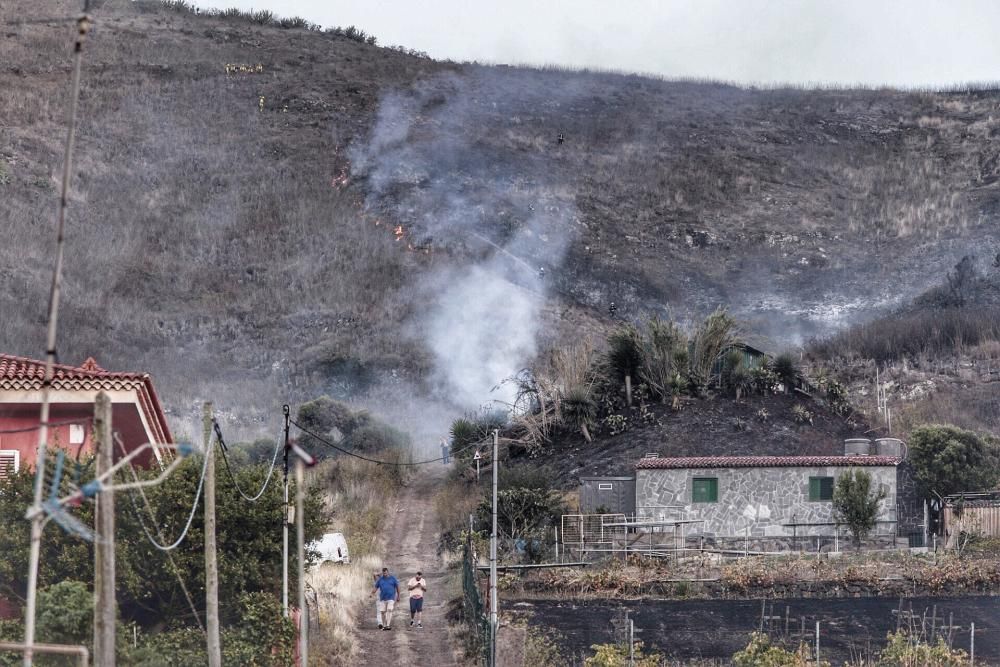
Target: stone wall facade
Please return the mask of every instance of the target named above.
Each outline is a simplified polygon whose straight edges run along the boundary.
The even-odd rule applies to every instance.
[[[636,470],[636,515],[638,521],[686,521],[678,534],[688,538],[769,538],[784,541],[790,538],[833,537],[835,529],[833,525],[806,525],[834,523],[832,501],[810,501],[809,496],[809,477],[837,477],[849,470],[847,466],[801,467],[784,467],[705,468],[641,469]],[[878,522],[872,536],[896,536],[897,471],[895,466],[865,466],[864,470],[870,474],[877,487],[885,489],[887,497],[881,502]],[[693,478],[716,478],[718,486],[717,502],[692,502]],[[669,526],[662,531],[674,531]]]

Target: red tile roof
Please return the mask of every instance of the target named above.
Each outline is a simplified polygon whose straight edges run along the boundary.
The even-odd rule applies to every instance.
[[[60,364],[55,364],[53,368],[53,386],[57,388],[70,388],[69,385],[79,382],[93,384],[108,385],[107,388],[120,388],[112,386],[115,382],[145,381],[149,374],[121,372],[110,372],[99,367],[93,358],[89,358],[79,367]],[[7,389],[40,388],[45,373],[45,362],[11,355],[0,354],[0,386]]]
[[[894,466],[901,462],[899,458],[888,456],[719,456],[717,457],[702,457],[668,458],[653,457],[641,459],[636,465],[636,469],[684,469],[707,468],[788,467],[864,466]]]
[[[145,373],[117,372],[104,370],[91,356],[79,367],[55,363],[53,370],[52,388],[56,390],[136,390],[141,406],[159,440],[164,443],[172,443],[172,437],[149,374]],[[41,389],[45,374],[45,362],[6,354],[0,354],[0,390],[36,391]]]

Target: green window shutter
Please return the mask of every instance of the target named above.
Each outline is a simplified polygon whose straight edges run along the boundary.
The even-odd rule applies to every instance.
[[[718,502],[718,482],[717,478],[694,478],[692,486],[692,501],[696,503]]]
[[[809,477],[809,501],[827,501],[832,500],[833,494],[833,477]]]

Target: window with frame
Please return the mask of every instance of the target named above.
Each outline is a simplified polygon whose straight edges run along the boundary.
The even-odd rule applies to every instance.
[[[718,501],[718,478],[697,477],[692,479],[692,503],[709,503]]]
[[[829,476],[811,476],[809,479],[809,501],[829,501],[833,499],[834,483],[834,478]]]
[[[0,450],[0,480],[3,480],[19,471],[20,453],[18,450]]]

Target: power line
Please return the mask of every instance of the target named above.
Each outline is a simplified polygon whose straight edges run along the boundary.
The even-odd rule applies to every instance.
[[[128,494],[132,503],[133,508],[136,513],[136,517],[147,538],[153,546],[162,551],[171,551],[181,544],[185,538],[192,524],[202,493],[202,489],[205,479],[208,461],[208,455],[207,451],[204,455],[203,466],[191,511],[189,515],[185,526],[181,534],[176,541],[169,545],[162,545],[151,535],[140,515],[132,493]],[[141,495],[146,504],[147,509],[152,516],[153,512],[144,493]]]
[[[344,454],[366,461],[381,465],[398,466],[415,466],[439,462],[444,460],[444,457],[439,457],[432,459],[414,462],[400,462],[380,460],[367,457],[356,453],[341,447],[318,435],[291,419],[290,423],[304,433],[312,437],[321,443]],[[483,442],[482,440],[450,453],[452,456],[477,446]]]
[[[181,576],[180,571],[170,551],[163,551],[178,582],[200,630],[205,633],[205,629],[186,584]],[[156,518],[147,499],[144,489],[140,486],[138,490],[145,503],[147,511],[155,524]],[[113,437],[123,456],[127,456],[127,451],[119,433],[115,432]],[[134,512],[138,521],[142,524],[141,518],[133,494],[129,493],[129,497]],[[138,474],[130,463],[129,468],[133,481],[138,482]],[[156,529],[158,538],[163,539],[162,531],[157,525]]]
[[[281,448],[281,443],[280,439],[277,440],[270,466],[266,477],[260,489],[255,495],[251,496],[242,490],[234,475],[227,457],[227,449],[219,426],[217,421],[213,420],[216,437],[221,449],[225,466],[229,479],[236,490],[243,498],[249,502],[255,502],[262,496],[269,484],[275,470],[278,453]]]
[[[88,420],[69,420],[65,421],[40,423],[32,426],[10,429],[0,430],[0,435],[7,434],[12,434],[36,431],[41,429],[43,426],[48,427],[55,427],[69,425],[84,425],[88,423]]]

